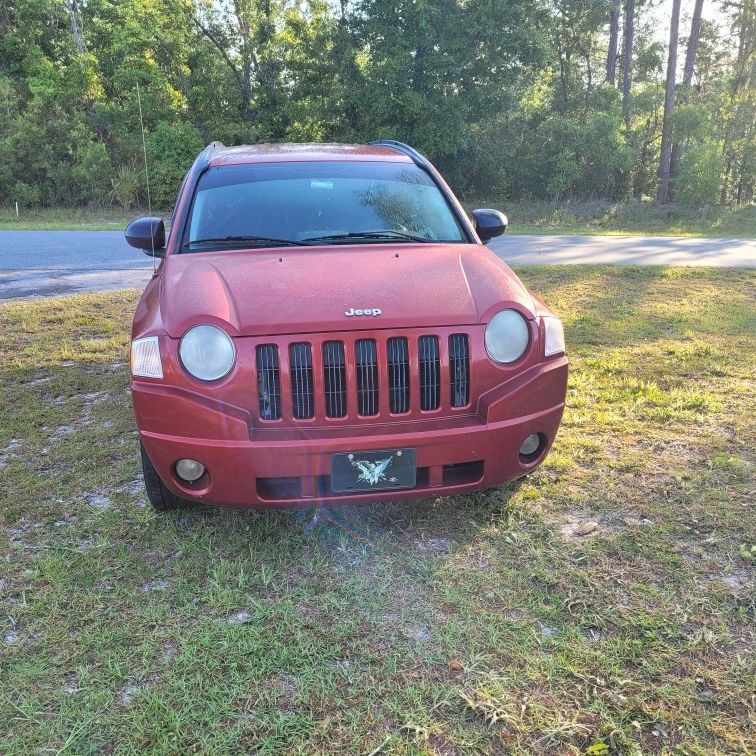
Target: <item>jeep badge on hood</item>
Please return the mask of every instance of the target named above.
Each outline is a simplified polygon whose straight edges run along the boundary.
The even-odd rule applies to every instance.
[[[359,316],[380,316],[382,313],[381,309],[377,308],[369,308],[359,309],[351,308],[345,312],[346,317]]]

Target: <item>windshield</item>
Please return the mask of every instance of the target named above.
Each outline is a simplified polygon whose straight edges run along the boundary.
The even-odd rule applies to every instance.
[[[465,240],[460,227],[447,201],[430,176],[414,164],[394,162],[293,162],[211,167],[199,180],[183,240],[182,251],[206,251],[213,248],[229,249],[253,246],[276,246],[294,243],[313,244],[419,241],[459,242]]]

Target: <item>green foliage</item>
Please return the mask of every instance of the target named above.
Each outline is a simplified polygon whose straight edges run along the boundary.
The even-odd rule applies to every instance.
[[[609,756],[610,752],[609,746],[602,741],[597,741],[588,747],[585,751],[585,756]]]
[[[558,200],[573,187],[580,177],[580,169],[574,152],[567,150],[561,150],[557,155],[553,165],[553,170],[547,184],[547,192],[550,198]]]
[[[184,175],[198,153],[204,146],[203,140],[198,130],[192,124],[179,122],[175,124],[160,122],[146,140],[150,181],[151,198],[157,207],[166,208],[171,206]]]
[[[111,163],[106,147],[103,143],[91,141],[83,144],[76,157],[76,162],[72,169],[72,178],[82,195],[82,201],[86,201],[88,198],[95,202],[100,202],[107,191],[107,180],[111,173]]]
[[[41,192],[39,187],[30,185],[22,181],[16,181],[12,184],[12,188],[8,198],[22,207],[26,207],[35,206],[41,204]]]
[[[117,204],[124,210],[129,209],[135,205],[138,198],[140,179],[140,173],[135,166],[127,164],[119,167],[114,173],[111,183],[112,188],[108,195],[108,199]]]
[[[676,139],[681,140],[700,139],[705,138],[710,127],[707,108],[702,103],[688,103],[680,106],[675,112],[673,116],[673,130]]]
[[[119,0],[20,0],[0,7],[0,204],[34,205],[101,203],[113,198],[113,180],[123,187],[118,203],[146,200],[144,182],[125,192],[124,166],[141,165],[141,120],[145,127],[150,163],[152,197],[157,208],[171,205],[184,171],[203,144],[216,139],[232,144],[266,141],[361,141],[381,137],[406,140],[428,154],[462,196],[501,193],[521,199],[640,199],[656,193],[665,49],[649,23],[649,5],[637,3],[631,118],[627,127],[621,115],[620,91],[603,79],[609,3],[604,0],[365,0],[346,2],[274,0]],[[683,155],[675,186],[678,200],[692,206],[715,202],[745,206],[752,201],[756,171],[756,113],[751,12],[744,3],[725,10],[738,44],[729,45],[719,26],[704,22],[696,67],[696,87],[681,93],[672,128]],[[72,8],[80,25],[84,52],[76,44],[70,23]],[[136,94],[137,82],[141,93],[141,119]]]
[[[722,175],[724,164],[724,159],[720,148],[715,144],[709,143],[691,148],[683,157],[680,171],[676,185],[676,194],[682,203],[691,206],[700,206],[717,202],[721,192]]]
[[[460,3],[455,0],[400,2],[393,0],[364,0],[358,29],[360,40],[367,48],[359,64],[365,87],[358,95],[359,112],[364,126],[359,130],[362,137],[396,137],[412,143],[432,155],[448,172],[468,147],[470,124],[483,122],[492,113],[499,112],[509,104],[512,87],[530,66],[539,64],[545,54],[544,42],[538,31],[537,16],[542,9],[540,4],[521,0],[495,0],[485,3]],[[507,24],[491,23],[492,18],[506,18]]]

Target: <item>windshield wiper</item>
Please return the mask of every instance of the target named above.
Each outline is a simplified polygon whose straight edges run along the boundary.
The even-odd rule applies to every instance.
[[[415,241],[427,243],[433,242],[434,240],[404,232],[392,230],[377,230],[375,231],[365,231],[309,237],[301,240],[308,243],[346,240],[355,239],[375,239],[380,240],[387,239],[405,241]]]
[[[183,249],[188,250],[194,247],[211,244],[212,245],[233,245],[242,242],[281,246],[308,246],[308,242],[251,235],[230,235],[225,237],[207,238],[194,240],[184,243]]]

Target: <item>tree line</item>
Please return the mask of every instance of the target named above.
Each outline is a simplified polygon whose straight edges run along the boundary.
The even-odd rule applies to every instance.
[[[116,202],[126,207],[145,200],[138,87],[155,204],[169,207],[186,167],[205,143],[217,139],[229,144],[277,141],[362,141],[393,137],[415,145],[437,164],[460,194],[552,199],[583,198],[675,200],[690,205],[751,203],[754,198],[756,97],[756,0],[694,0],[691,18],[681,18],[681,0],[14,0],[0,4],[0,204],[55,205]],[[670,19],[670,37],[665,43],[656,32],[660,12]],[[685,62],[678,81],[678,57]]]

